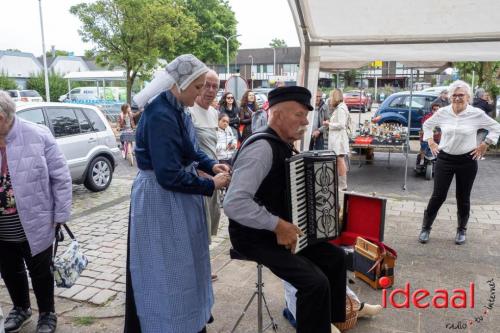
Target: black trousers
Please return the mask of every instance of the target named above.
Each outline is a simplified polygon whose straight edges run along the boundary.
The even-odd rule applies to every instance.
[[[37,255],[32,256],[28,242],[4,242],[0,241],[0,271],[14,306],[18,306],[25,309],[30,307],[29,289],[26,268],[27,266],[31,279],[34,293],[38,304],[39,312],[55,312],[54,301],[54,278],[52,268],[52,259],[53,251],[52,246]]]
[[[293,254],[282,246],[278,245],[274,234],[270,233],[275,237],[238,237],[231,234],[231,241],[235,250],[239,252],[248,258],[262,264],[267,267],[277,276],[293,285],[297,290],[297,314],[297,333],[331,333],[331,323],[345,321],[346,307],[346,271],[345,254],[343,250],[331,244],[324,242],[309,246],[297,254]]]
[[[469,153],[461,155],[451,155],[441,151],[437,156],[435,168],[434,189],[426,210],[426,217],[424,217],[424,227],[430,228],[440,208],[446,199],[454,175],[456,179],[456,195],[457,207],[458,229],[465,230],[469,218],[470,210],[470,195],[477,172],[478,168],[477,161],[472,159],[472,155]]]

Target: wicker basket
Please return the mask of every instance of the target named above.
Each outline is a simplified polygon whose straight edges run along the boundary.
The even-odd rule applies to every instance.
[[[356,325],[358,316],[358,306],[357,302],[352,300],[351,297],[347,296],[346,299],[346,320],[343,322],[338,322],[334,324],[337,328],[343,332],[352,328]]]

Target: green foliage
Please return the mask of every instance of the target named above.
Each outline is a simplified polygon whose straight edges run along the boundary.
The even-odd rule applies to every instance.
[[[354,70],[352,70],[344,72],[344,85],[347,86],[354,86],[355,84],[355,82],[358,76],[358,71]]]
[[[274,38],[273,38],[269,44],[270,47],[273,48],[280,48],[287,47],[287,45],[284,39]]]
[[[68,51],[60,50],[55,50],[55,54],[56,58],[58,56],[68,56],[69,54],[69,52]],[[53,55],[52,56],[52,51],[46,51],[46,57],[52,57]]]
[[[49,73],[49,83],[50,97],[50,101],[57,102],[60,96],[67,93],[67,82],[61,75],[51,72],[53,73]],[[47,101],[46,94],[44,73],[40,71],[40,74],[36,75],[32,75],[27,81],[26,88],[38,91],[45,101]]]
[[[471,83],[473,74],[474,71],[474,78],[475,76],[474,86],[478,86],[484,88],[488,91],[494,99],[498,95],[499,91],[496,81],[497,74],[500,69],[500,61],[495,62],[458,62],[453,64],[459,71],[461,79]]]
[[[92,3],[81,3],[71,7],[70,12],[78,17],[83,24],[79,32],[84,42],[91,42],[96,46],[93,51],[97,54],[96,61],[100,64],[112,66],[124,66],[127,74],[127,101],[130,101],[131,88],[135,79],[139,75],[151,73],[157,63],[159,57],[170,59],[179,54],[188,41],[195,38],[197,33],[200,29],[194,18],[188,14],[181,2],[173,0],[99,0]]]
[[[96,320],[96,318],[91,316],[84,316],[80,317],[75,317],[74,319],[74,323],[78,326],[89,326],[93,324]]]
[[[8,77],[6,73],[2,71],[0,74],[0,89],[2,90],[17,89],[17,84],[14,80],[9,77]]]
[[[200,28],[195,37],[188,41],[179,48],[180,53],[192,53],[201,60],[207,63],[226,63],[226,41],[221,38],[214,38],[215,34],[227,37],[232,36],[237,34],[237,23],[234,12],[231,9],[227,1],[223,0],[184,0],[184,4],[188,12],[194,19]],[[230,59],[234,59],[240,44],[235,37],[229,41],[229,47]]]

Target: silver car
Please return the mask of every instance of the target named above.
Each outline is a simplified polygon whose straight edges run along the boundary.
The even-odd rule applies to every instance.
[[[90,190],[96,192],[105,190],[110,184],[116,164],[116,159],[120,154],[114,134],[107,120],[100,110],[95,107],[88,105],[57,103],[17,103],[16,112],[17,116],[28,121],[48,127],[54,135],[59,146],[67,160],[73,182],[77,184],[83,184]]]

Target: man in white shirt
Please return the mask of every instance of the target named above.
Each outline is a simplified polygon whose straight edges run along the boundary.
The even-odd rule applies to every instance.
[[[217,144],[218,111],[210,105],[215,98],[219,87],[219,78],[216,72],[212,70],[207,73],[205,84],[195,102],[194,106],[189,108],[189,112],[192,118],[193,123],[196,130],[196,135],[199,147],[210,157],[217,160],[216,148]],[[205,209],[207,217],[209,236],[216,236],[220,218],[219,195],[219,191],[214,191],[213,197],[205,197]]]

